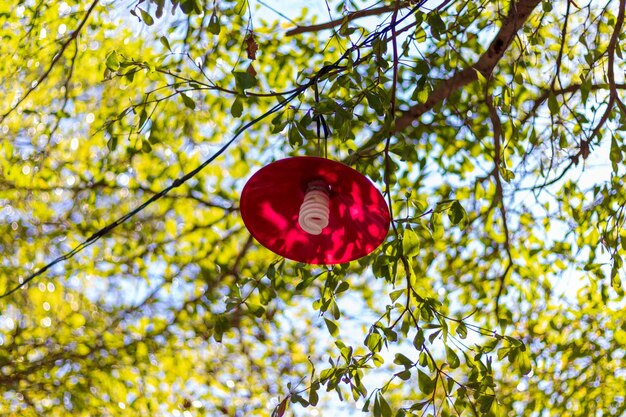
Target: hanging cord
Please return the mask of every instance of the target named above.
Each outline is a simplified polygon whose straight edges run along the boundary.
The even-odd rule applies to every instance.
[[[0,296],[0,299],[8,296],[14,293],[37,277],[43,274],[54,266],[73,257],[79,252],[95,243],[101,238],[143,210],[148,206],[168,194],[171,190],[180,186],[196,175],[228,149],[244,131],[284,107],[303,92],[311,87],[315,88],[317,100],[319,99],[317,91],[317,83],[326,75],[335,70],[343,70],[347,66],[340,66],[341,62],[348,58],[352,53],[357,52],[363,47],[371,46],[373,42],[391,30],[391,24],[370,34],[361,42],[347,49],[334,63],[324,66],[306,83],[301,85],[290,95],[264,113],[237,129],[230,140],[223,145],[218,151],[193,170],[173,181],[172,184],[155,194],[131,211],[99,230],[68,252],[58,257],[28,276],[20,283]],[[399,24],[419,10],[426,0],[421,0],[404,16],[396,21],[395,25]],[[318,138],[321,138],[321,128],[323,128],[326,142],[330,133],[329,129],[323,117],[318,121]],[[327,147],[324,154],[327,156]]]
[[[330,134],[330,130],[324,118],[322,116],[321,121],[321,122],[324,132],[324,158],[328,159],[328,141]]]
[[[318,152],[318,156],[322,156],[321,137],[321,131],[323,128],[324,136],[324,152],[323,157],[327,159],[328,157],[328,139],[330,135],[330,129],[327,124],[323,114],[320,113],[315,116],[316,126],[317,142]],[[320,101],[319,96],[319,89],[317,80],[313,86],[316,104],[319,104]]]

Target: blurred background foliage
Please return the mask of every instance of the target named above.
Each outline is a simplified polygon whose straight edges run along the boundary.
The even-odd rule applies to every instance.
[[[626,247],[624,164],[626,120],[624,62],[624,1],[378,1],[278,2],[270,0],[163,0],[65,1],[9,0],[0,5],[0,289],[4,294],[54,258],[63,255],[209,158],[243,125],[255,119],[312,79],[320,94],[316,101],[313,84],[282,109],[249,127],[222,157],[67,261],[58,263],[15,293],[0,299],[0,414],[21,416],[162,415],[168,416],[370,414],[377,416],[500,416],[623,416],[626,409],[626,327],[622,285]],[[391,202],[394,225],[382,247],[353,263],[326,267],[298,264],[274,255],[253,240],[240,219],[238,204],[242,185],[259,167],[289,155],[319,155],[322,150],[369,176]],[[321,148],[314,121],[321,114],[332,132]]]

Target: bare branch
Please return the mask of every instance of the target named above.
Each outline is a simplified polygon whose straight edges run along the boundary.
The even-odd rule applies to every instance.
[[[608,58],[607,78],[609,82],[610,91],[609,92],[609,99],[605,111],[590,136],[587,142],[592,142],[594,138],[598,136],[602,128],[608,119],[611,112],[617,100],[617,90],[615,80],[614,70],[615,52],[620,33],[624,22],[626,0],[620,0],[618,15],[616,21],[614,30],[611,37],[606,51]]]
[[[505,240],[504,245],[508,260],[506,268],[499,277],[499,287],[495,301],[495,308],[496,320],[499,316],[499,301],[505,285],[507,277],[514,263],[511,251],[510,242],[510,235],[508,227],[507,212],[504,204],[502,183],[500,175],[501,155],[501,140],[502,128],[500,119],[496,109],[493,103],[493,97],[489,94],[486,98],[486,102],[489,110],[489,114],[492,124],[494,132],[494,156],[493,154],[494,165],[493,176],[495,180],[496,188],[496,194],[494,198],[494,202],[499,208],[501,215]]]
[[[375,8],[361,10],[350,13],[341,18],[335,19],[325,23],[307,26],[299,26],[286,32],[286,36],[292,36],[304,33],[313,32],[329,29],[341,25],[345,20],[349,22],[360,18],[377,15],[393,11],[399,8],[411,6],[415,2],[409,1],[404,1],[398,6],[395,4],[387,5]]]

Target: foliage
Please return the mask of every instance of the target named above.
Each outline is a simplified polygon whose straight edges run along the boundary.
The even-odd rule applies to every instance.
[[[11,0],[1,5],[0,116],[0,291],[6,293],[40,268],[87,240],[88,247],[52,265],[19,290],[0,300],[0,412],[4,415],[275,415],[364,411],[376,416],[623,415],[626,409],[626,327],[622,283],[626,250],[624,165],[626,118],[623,45],[625,0],[472,2],[352,1],[312,2],[312,10],[253,0],[134,0],[126,2]],[[303,265],[277,257],[256,243],[243,226],[238,209],[240,189],[253,170],[287,155],[317,155],[322,150],[369,176],[390,200],[394,226],[380,249],[360,260],[336,266]],[[190,178],[184,176],[217,152],[239,128],[243,132],[222,155]],[[328,140],[318,138],[317,123],[323,119],[331,131]],[[131,219],[113,223],[152,197]]]

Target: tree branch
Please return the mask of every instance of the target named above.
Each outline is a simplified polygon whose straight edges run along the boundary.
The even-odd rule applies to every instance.
[[[313,32],[329,29],[340,25],[346,21],[349,22],[360,18],[382,14],[396,10],[396,4],[391,4],[375,8],[361,10],[349,13],[341,18],[335,19],[325,23],[318,24],[307,26],[301,26],[291,29],[286,32],[286,36],[292,36],[304,33]],[[409,0],[401,3],[398,8],[401,8],[411,6],[414,2]]]
[[[623,26],[625,12],[626,0],[620,0],[618,15],[616,21],[615,26],[606,51],[608,58],[607,78],[609,82],[610,89],[609,94],[609,98],[606,109],[598,123],[592,132],[591,135],[587,141],[588,143],[592,142],[594,138],[600,134],[600,131],[608,119],[618,97],[614,73],[615,49],[616,51],[617,42]]]
[[[555,75],[551,83],[551,90],[553,90],[557,81],[559,82],[559,86],[563,87],[562,86],[560,78],[560,72],[561,68],[564,49],[566,43],[567,37],[566,38],[569,18],[570,14],[570,10],[571,2],[567,0],[566,12],[565,14],[563,27],[561,31],[561,41],[556,61],[555,68]]]
[[[548,88],[541,93],[541,95],[534,99],[532,107],[524,116],[521,120],[521,125],[523,125],[534,115],[541,105],[545,103],[548,99],[551,92],[556,96],[575,93],[581,89],[582,85],[578,83],[576,84],[572,84],[561,89],[553,90]],[[595,91],[613,88],[618,89],[626,89],[626,83],[616,83],[613,85],[606,83],[601,83],[597,84],[593,84],[589,86],[589,91]]]
[[[517,32],[523,25],[541,0],[520,0],[512,5],[508,15],[504,20],[498,33],[488,48],[474,65],[459,72],[441,84],[430,94],[425,103],[418,104],[405,111],[396,122],[396,131],[402,131],[423,114],[431,109],[437,104],[445,100],[454,92],[477,79],[477,71],[488,77],[513,41]]]
[[[493,97],[489,94],[486,98],[490,118],[492,123],[494,134],[494,157],[493,155],[494,165],[493,176],[495,180],[496,188],[496,194],[494,198],[494,203],[499,206],[503,224],[503,228],[505,240],[504,245],[508,260],[507,266],[499,278],[499,288],[495,300],[495,309],[496,319],[499,319],[499,301],[504,288],[506,279],[514,263],[511,251],[510,240],[510,235],[508,227],[507,213],[504,203],[502,182],[500,176],[501,154],[501,139],[502,129],[501,122],[496,109],[493,104]]]

